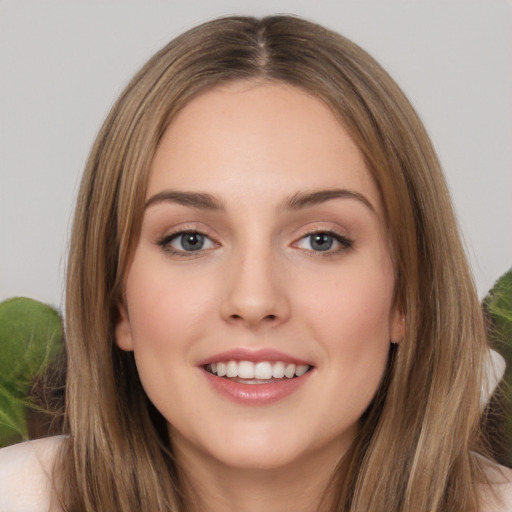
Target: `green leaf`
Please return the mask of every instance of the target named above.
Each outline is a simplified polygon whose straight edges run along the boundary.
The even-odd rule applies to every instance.
[[[505,359],[507,366],[503,382],[501,386],[506,400],[505,406],[506,422],[507,435],[509,442],[512,442],[512,269],[500,277],[483,301],[483,308],[489,324],[490,336],[490,340],[492,344],[496,349]],[[512,468],[512,444],[508,451],[508,455],[507,464]]]
[[[511,357],[512,355],[512,268],[506,273],[500,277],[484,300],[483,305],[492,323],[492,334],[494,341],[498,343]],[[508,359],[509,363],[512,360]]]
[[[62,336],[62,325],[58,312],[49,306],[28,298],[12,298],[0,304],[0,355],[0,382],[14,392],[21,393],[28,391],[27,387],[31,381],[45,366],[49,361],[54,359],[61,348]]]
[[[0,386],[0,446],[6,446],[10,444],[24,440],[28,438],[26,423],[26,402],[14,396],[9,392]]]
[[[5,446],[28,438],[26,419],[27,407],[33,407],[28,397],[31,385],[35,378],[43,373],[49,363],[53,362],[62,349],[63,330],[60,317],[57,311],[49,306],[29,298],[14,298],[0,303],[0,446]]]

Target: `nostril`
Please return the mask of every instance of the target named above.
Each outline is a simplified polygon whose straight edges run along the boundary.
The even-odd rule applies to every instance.
[[[270,314],[263,317],[263,321],[274,321],[278,319],[277,315],[271,314]],[[233,314],[229,317],[233,320],[234,320],[238,321],[243,319],[243,316],[238,314]]]

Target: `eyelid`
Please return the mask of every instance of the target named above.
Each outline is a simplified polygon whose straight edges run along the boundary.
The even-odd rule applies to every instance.
[[[163,251],[171,255],[182,256],[191,258],[200,256],[206,252],[221,246],[214,235],[210,234],[211,230],[207,228],[199,227],[195,224],[180,224],[164,234],[155,237],[154,243],[160,247]],[[292,247],[299,249],[313,256],[331,256],[352,250],[354,247],[354,240],[332,227],[323,227],[318,225],[315,227],[311,226],[310,228],[304,227],[300,236],[297,236],[291,244]],[[175,248],[170,245],[173,240],[188,233],[196,233],[203,236],[211,242],[212,246],[205,248],[202,247],[195,251],[188,251]],[[316,234],[324,234],[332,237],[337,245],[335,249],[329,248],[324,251],[316,250],[309,248],[300,247],[299,243]]]
[[[311,229],[298,238],[292,243],[292,247],[294,247],[302,250],[313,256],[330,256],[349,251],[354,248],[354,240],[351,239],[332,228],[319,228],[315,229]],[[316,251],[312,249],[305,248],[297,246],[300,242],[316,234],[325,234],[333,237],[339,247],[335,249],[328,249],[324,251]]]
[[[216,241],[214,237],[210,234],[208,229],[203,229],[193,225],[182,224],[174,228],[162,235],[157,236],[154,241],[155,245],[159,246],[163,251],[171,255],[187,257],[190,258],[197,257],[214,248],[220,246],[219,242]],[[198,234],[206,238],[212,243],[213,247],[203,248],[199,249],[196,251],[187,251],[174,248],[170,245],[172,241],[183,235],[188,234]]]

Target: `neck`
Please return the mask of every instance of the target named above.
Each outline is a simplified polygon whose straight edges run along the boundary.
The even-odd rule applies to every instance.
[[[330,457],[332,463],[326,464],[325,454],[319,454],[315,457],[305,456],[286,466],[275,468],[255,468],[229,467],[192,450],[180,451],[177,456],[185,486],[186,510],[190,512],[252,512],[281,512],[286,509],[296,512],[316,512],[321,504],[324,511],[332,504],[327,488],[338,462],[338,457]]]

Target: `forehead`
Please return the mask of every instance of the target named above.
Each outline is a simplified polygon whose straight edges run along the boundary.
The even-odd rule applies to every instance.
[[[169,188],[203,191],[224,197],[234,192],[262,198],[307,189],[346,188],[365,194],[378,209],[380,202],[378,192],[360,152],[338,119],[324,102],[311,94],[291,85],[265,82],[236,82],[216,87],[197,96],[179,112],[162,137],[151,165],[147,197]]]

